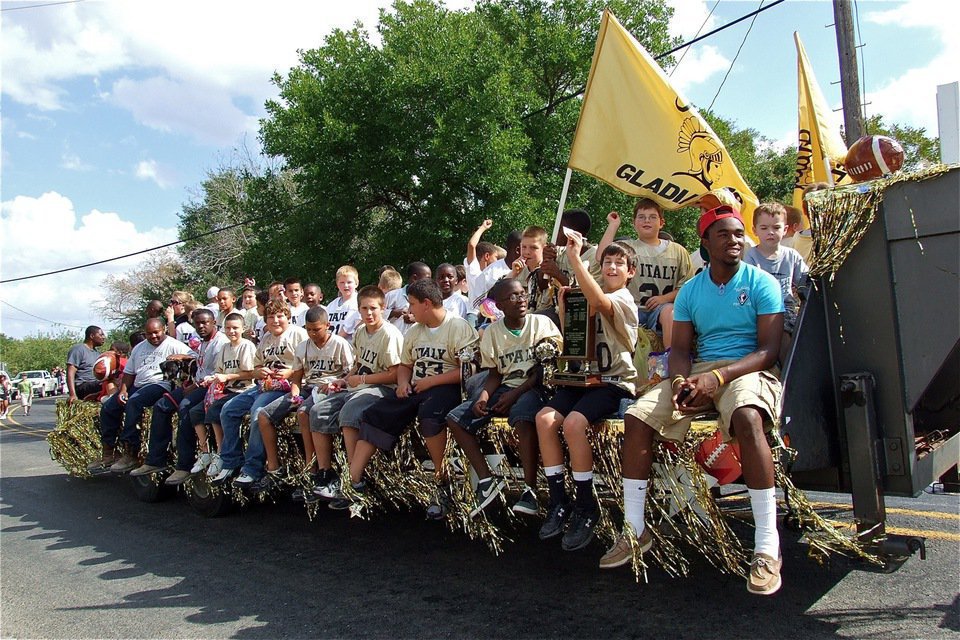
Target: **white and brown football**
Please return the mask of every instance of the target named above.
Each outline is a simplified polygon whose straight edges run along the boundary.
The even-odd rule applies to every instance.
[[[94,375],[98,381],[103,381],[111,377],[117,369],[118,363],[116,351],[106,351],[99,356],[93,367],[93,371]]]
[[[720,486],[737,481],[741,474],[740,452],[738,444],[734,441],[724,444],[721,432],[717,430],[711,437],[704,440],[695,453],[695,460],[704,470],[715,478]]]
[[[870,135],[859,138],[849,149],[845,159],[845,168],[852,180],[858,182],[879,178],[898,171],[903,166],[904,154],[903,149],[899,142],[889,137],[877,135]]]

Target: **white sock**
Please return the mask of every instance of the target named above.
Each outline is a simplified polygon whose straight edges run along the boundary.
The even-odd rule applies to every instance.
[[[574,471],[573,470],[572,474],[574,481],[589,481],[593,479],[593,471],[580,472]]]
[[[761,489],[748,489],[749,496],[756,529],[755,538],[754,553],[764,553],[775,559],[779,558],[779,539],[776,518],[776,497],[775,488]]]
[[[562,465],[548,466],[544,467],[544,471],[546,476],[548,477],[556,475],[560,475],[564,473],[565,467],[561,464]]]
[[[645,529],[644,514],[646,494],[647,492],[648,480],[644,480],[632,479],[624,477],[623,481],[624,503],[624,514],[625,522],[632,526],[637,536],[641,535]]]

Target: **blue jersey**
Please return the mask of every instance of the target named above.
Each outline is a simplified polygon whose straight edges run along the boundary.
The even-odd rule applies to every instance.
[[[702,361],[737,360],[756,350],[758,346],[757,316],[785,312],[780,285],[774,277],[758,268],[741,262],[739,269],[730,281],[721,287],[711,280],[709,268],[696,275],[682,287],[675,301],[674,320],[691,322],[697,335],[697,359]]]

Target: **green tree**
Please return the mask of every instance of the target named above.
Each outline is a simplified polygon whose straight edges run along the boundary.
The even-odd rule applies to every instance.
[[[875,115],[865,119],[863,130],[869,134],[887,136],[899,141],[904,150],[904,170],[913,170],[940,162],[940,142],[938,137],[928,137],[925,128],[920,128],[894,123],[888,125],[884,123],[882,116]]]
[[[34,336],[16,339],[0,333],[0,361],[5,363],[9,373],[13,375],[26,370],[50,370],[57,366],[65,367],[67,353],[71,346],[83,340],[81,335],[65,331],[58,333],[40,333]]]
[[[109,275],[101,283],[105,290],[104,301],[98,304],[98,310],[103,317],[117,324],[120,330],[127,332],[139,330],[145,319],[144,311],[150,300],[158,299],[165,303],[173,290],[190,289],[187,285],[182,266],[176,254],[171,251],[163,250],[150,253],[139,265],[120,276]],[[205,300],[205,296],[201,295],[198,299]]]
[[[302,200],[264,240],[278,252],[310,256],[312,270],[331,275],[337,266],[347,261],[360,267],[362,281],[371,281],[374,269],[385,261],[399,266],[416,258],[432,264],[460,255],[467,236],[484,217],[497,221],[490,238],[500,241],[509,230],[536,223],[551,227],[579,108],[579,100],[559,100],[585,85],[602,8],[608,5],[654,55],[672,45],[666,28],[671,12],[662,1],[622,2],[521,0],[483,1],[472,11],[454,12],[424,0],[395,3],[391,12],[382,12],[378,27],[379,45],[361,28],[331,33],[320,48],[301,52],[300,64],[284,76],[275,76],[281,99],[267,103],[268,116],[260,125],[266,153],[281,157],[295,174]],[[579,176],[572,183],[568,205],[587,207],[598,224],[612,207],[626,207],[629,199],[592,179]]]

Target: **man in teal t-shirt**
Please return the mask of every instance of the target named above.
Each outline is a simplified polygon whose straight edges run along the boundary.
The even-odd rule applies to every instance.
[[[670,377],[642,397],[626,412],[624,424],[623,469],[625,526],[634,528],[641,554],[652,546],[652,537],[642,521],[655,437],[678,441],[684,438],[695,415],[714,409],[720,414],[718,425],[725,442],[735,438],[740,445],[742,468],[756,525],[755,546],[747,587],[752,594],[771,595],[781,587],[779,539],[776,527],[776,503],[772,455],[764,434],[779,420],[781,388],[775,370],[783,326],[783,303],[780,288],[774,277],[741,261],[745,246],[744,224],[738,210],[725,204],[702,213],[697,230],[710,256],[709,267],[683,285],[675,302],[673,343],[669,361]],[[633,555],[628,536],[621,537],[601,560],[601,567],[612,567],[627,563]],[[696,336],[696,361],[691,360]]]

